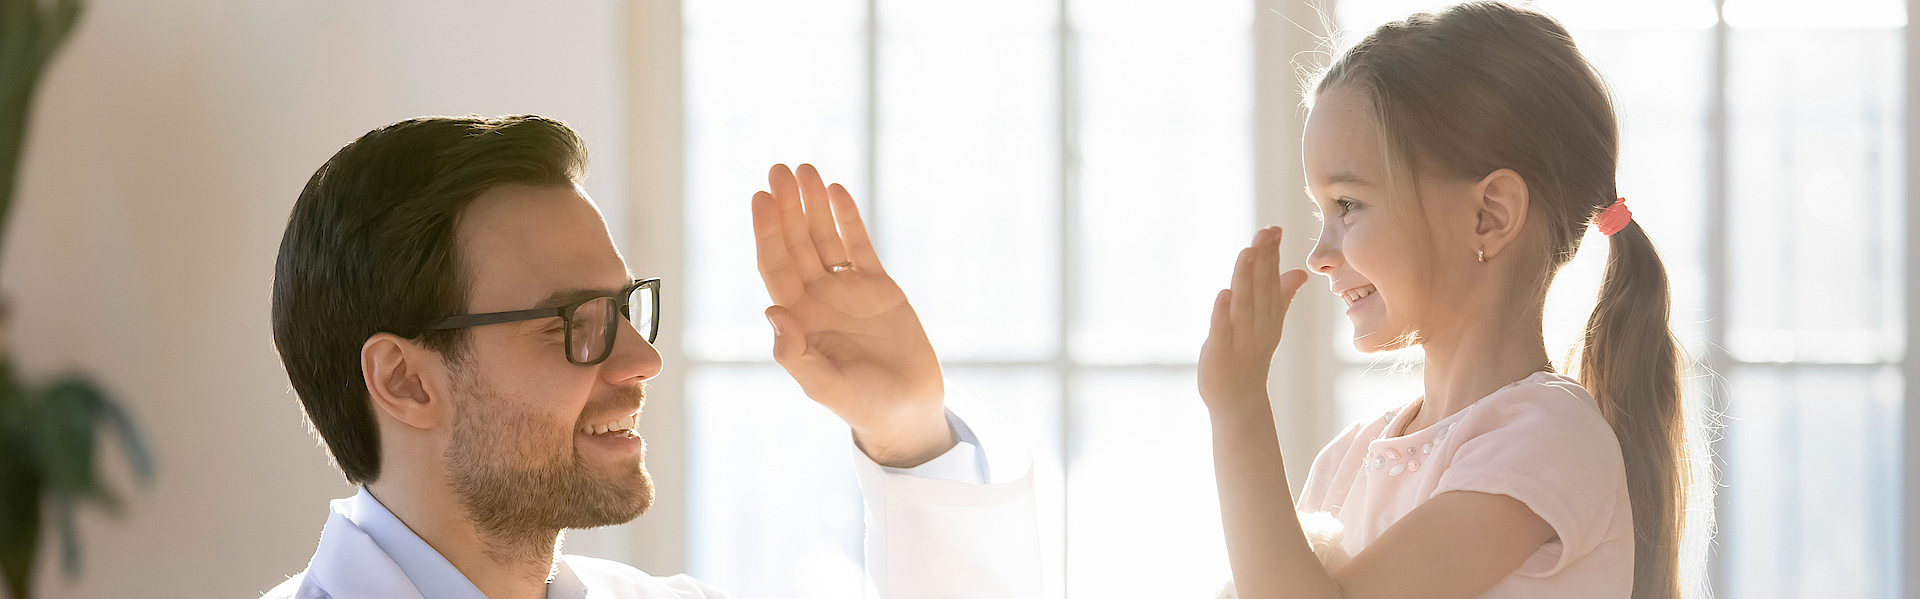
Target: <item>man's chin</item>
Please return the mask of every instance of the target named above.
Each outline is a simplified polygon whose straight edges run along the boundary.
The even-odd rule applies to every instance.
[[[617,481],[611,481],[602,488],[607,493],[591,500],[592,506],[577,506],[584,508],[576,512],[580,517],[578,522],[570,524],[566,528],[583,529],[624,524],[641,516],[650,508],[655,496],[655,492],[650,475],[643,466],[629,478]]]

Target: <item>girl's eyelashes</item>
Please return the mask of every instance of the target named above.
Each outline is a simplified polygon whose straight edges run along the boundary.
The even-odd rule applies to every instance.
[[[1359,208],[1363,205],[1349,198],[1342,197],[1334,200],[1334,205],[1339,209],[1339,215],[1344,217],[1349,214],[1354,210]]]

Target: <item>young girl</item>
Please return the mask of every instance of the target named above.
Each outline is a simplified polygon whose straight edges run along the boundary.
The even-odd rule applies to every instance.
[[[1264,229],[1238,259],[1231,287],[1219,295],[1200,365],[1200,392],[1212,415],[1217,476],[1238,597],[1445,598],[1449,597],[1664,598],[1679,597],[1678,554],[1688,477],[1677,346],[1667,327],[1669,300],[1665,271],[1650,241],[1615,194],[1617,127],[1606,89],[1557,21],[1533,10],[1490,2],[1472,2],[1382,26],[1336,59],[1311,89],[1303,152],[1309,189],[1324,216],[1321,236],[1307,263],[1346,303],[1357,349],[1372,352],[1419,344],[1425,351],[1425,394],[1391,413],[1352,425],[1319,453],[1297,505],[1283,503],[1289,492],[1266,389],[1268,371],[1287,306],[1308,275],[1277,269],[1278,228]],[[1585,332],[1576,378],[1554,372],[1542,338],[1543,306],[1551,278],[1572,256],[1589,225],[1609,235],[1609,259],[1599,300]],[[1316,549],[1296,511],[1337,520],[1340,537]]]

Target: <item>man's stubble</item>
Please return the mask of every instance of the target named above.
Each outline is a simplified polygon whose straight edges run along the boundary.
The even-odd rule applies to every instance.
[[[445,456],[450,484],[474,525],[498,559],[533,562],[555,558],[559,531],[568,528],[588,528],[626,523],[646,512],[653,498],[653,485],[642,460],[636,460],[631,471],[622,470],[609,477],[595,476],[574,447],[563,455],[542,458],[551,454],[552,431],[537,430],[540,419],[517,410],[478,375],[477,369],[454,367],[455,391],[458,397],[451,440]],[[574,437],[571,428],[565,438],[570,447]],[[633,388],[630,393],[643,396],[643,388]],[[605,403],[608,398],[596,398],[595,403]]]

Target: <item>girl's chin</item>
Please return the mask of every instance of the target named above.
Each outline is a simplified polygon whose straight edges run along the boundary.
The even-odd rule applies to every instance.
[[[1393,351],[1407,348],[1413,345],[1410,341],[1413,336],[1405,334],[1388,335],[1376,331],[1365,333],[1356,333],[1352,340],[1355,350],[1361,353],[1375,353]]]

